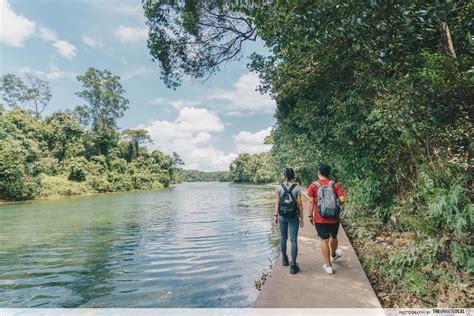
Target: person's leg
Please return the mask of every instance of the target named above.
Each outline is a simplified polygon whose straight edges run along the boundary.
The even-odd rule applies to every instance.
[[[288,223],[287,219],[281,216],[279,216],[279,221],[280,235],[281,245],[282,259],[288,258],[287,257],[287,249],[288,229]]]
[[[290,237],[291,245],[291,255],[292,263],[295,264],[296,262],[298,251],[297,239],[299,227],[298,217],[296,219],[289,222]]]
[[[329,240],[329,244],[331,256],[336,256],[336,250],[338,246],[338,242],[337,237],[330,236]]]
[[[329,240],[327,239],[321,239],[321,252],[324,260],[327,266],[331,266],[330,257]]]
[[[338,245],[338,243],[337,236],[340,224],[338,223],[336,224],[329,224],[328,227],[328,232],[330,236],[330,240],[329,242],[331,253],[331,255],[334,259],[336,256],[336,252]]]
[[[315,225],[318,235],[321,239],[321,241],[320,246],[322,255],[325,262],[328,266],[331,266],[330,258],[329,237],[330,237],[327,224],[322,224],[316,223]]]

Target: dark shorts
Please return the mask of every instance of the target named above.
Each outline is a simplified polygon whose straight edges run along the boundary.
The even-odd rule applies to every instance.
[[[315,225],[318,236],[324,240],[329,238],[330,236],[335,237],[337,237],[338,232],[340,223],[332,224],[320,224],[316,223]]]

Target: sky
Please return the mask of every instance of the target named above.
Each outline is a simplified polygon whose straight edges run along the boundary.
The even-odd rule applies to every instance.
[[[119,122],[120,129],[131,128],[143,128],[148,130],[153,140],[150,149],[159,149],[169,154],[176,151],[185,163],[185,168],[209,171],[227,170],[230,163],[241,153],[257,153],[269,150],[269,146],[263,143],[275,123],[274,112],[276,105],[269,95],[262,95],[255,90],[259,83],[258,76],[247,69],[248,57],[252,52],[267,53],[264,45],[258,41],[245,44],[241,59],[227,64],[214,76],[205,82],[188,79],[177,90],[167,89],[160,79],[160,65],[152,61],[146,44],[147,30],[140,0],[0,0],[0,75],[11,73],[23,76],[30,73],[49,82],[52,92],[52,99],[43,115],[47,115],[59,110],[74,109],[76,105],[83,104],[83,100],[74,94],[83,88],[76,78],[90,67],[108,70],[121,77],[121,83],[126,91],[125,96],[130,102],[129,108]]]

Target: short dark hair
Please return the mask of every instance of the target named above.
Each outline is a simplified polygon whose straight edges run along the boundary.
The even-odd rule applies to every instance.
[[[287,180],[291,180],[290,181],[295,179],[295,173],[293,169],[291,168],[286,167],[284,170],[284,176]]]
[[[329,176],[331,172],[331,167],[329,165],[323,164],[319,166],[318,170],[321,176],[328,177],[330,177]]]

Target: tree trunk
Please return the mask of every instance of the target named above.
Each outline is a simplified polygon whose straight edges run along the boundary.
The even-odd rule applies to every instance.
[[[448,24],[446,22],[442,22],[441,25],[441,30],[444,47],[445,50],[447,54],[451,56],[452,58],[456,59],[456,55],[453,44]]]

